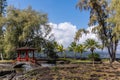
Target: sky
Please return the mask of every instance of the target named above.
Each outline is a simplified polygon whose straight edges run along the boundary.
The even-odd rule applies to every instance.
[[[49,23],[50,22],[55,23],[57,24],[65,22],[69,22],[73,24],[74,25],[76,25],[78,29],[81,28],[86,28],[88,27],[87,23],[88,25],[89,17],[89,12],[85,11],[80,11],[77,7],[76,9],[76,5],[79,0],[8,0],[8,5],[14,5],[15,7],[23,9],[23,8],[27,8],[28,6],[32,6],[32,8],[38,11],[43,12],[48,14]]]
[[[6,0],[8,1],[8,5],[12,5],[16,7],[17,8],[23,9],[28,7],[29,6],[33,6],[31,7],[37,11],[42,12],[49,14],[48,15],[48,17],[49,23],[52,28],[51,34],[52,33],[53,33],[57,42],[60,44],[62,44],[66,49],[70,44],[72,42],[73,42],[76,31],[81,28],[85,28],[87,30],[91,31],[92,27],[93,27],[95,26],[89,27],[88,28],[89,16],[89,12],[87,11],[83,11],[81,12],[78,8],[77,10],[76,5],[79,0]],[[97,35],[95,35],[95,34],[91,32],[92,33],[86,34],[88,35],[83,34],[83,35],[79,42],[82,43],[87,39],[90,38],[97,40],[98,42],[101,40],[97,39]],[[117,51],[117,53],[120,53],[120,46],[119,44]],[[103,50],[106,51],[107,51],[107,49]]]

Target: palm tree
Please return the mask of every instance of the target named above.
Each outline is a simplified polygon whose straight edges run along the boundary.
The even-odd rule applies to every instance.
[[[64,53],[63,57],[64,56],[65,59],[66,57],[65,50],[62,44],[57,46],[57,51],[61,53],[61,54]]]
[[[94,65],[94,51],[96,48],[100,48],[101,46],[97,43],[99,42],[97,42],[93,39],[87,39],[84,44],[87,50],[88,48],[91,52],[93,56],[93,67]]]
[[[57,49],[58,45],[58,44],[55,40],[54,42],[54,45]]]
[[[69,47],[68,46],[69,51],[73,51],[74,55],[74,59],[76,59],[77,47],[77,46],[76,42],[72,42]]]
[[[58,46],[59,44],[55,41],[53,42],[55,49],[55,50],[58,54]]]
[[[86,52],[86,49],[84,45],[82,44],[78,44],[77,47],[77,52],[80,53],[80,57],[82,58],[83,51],[84,52]]]

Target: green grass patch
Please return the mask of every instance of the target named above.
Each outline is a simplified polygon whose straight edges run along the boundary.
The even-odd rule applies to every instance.
[[[14,60],[0,60],[0,63],[7,62],[14,62]]]
[[[65,61],[72,61],[74,59],[70,58],[58,58],[58,60]]]
[[[101,62],[108,62],[110,60],[106,58],[101,60],[103,61]]]
[[[83,60],[70,58],[60,58],[57,60],[69,61],[71,62],[69,63],[88,63],[93,61],[90,60]]]
[[[72,60],[71,63],[86,63],[93,62],[91,60]]]

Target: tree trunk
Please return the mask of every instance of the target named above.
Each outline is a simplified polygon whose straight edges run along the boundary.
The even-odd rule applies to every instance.
[[[76,59],[76,53],[74,51],[74,59]]]
[[[92,54],[93,58],[92,60],[93,62],[93,66],[95,66],[94,63],[94,54],[92,50]]]
[[[112,64],[115,60],[115,57],[111,56],[113,57],[110,57],[110,66],[112,66]]]
[[[64,51],[63,54],[64,58],[66,58],[66,53]]]
[[[95,49],[91,49],[92,57],[93,67],[94,65],[94,52],[93,54],[94,50]]]
[[[82,53],[80,53],[80,58],[82,61]]]
[[[1,60],[3,60],[3,56],[1,52]]]
[[[112,65],[112,64],[116,59],[116,53],[118,42],[117,40],[115,43],[110,43],[113,45],[111,46],[112,45],[108,46],[108,50],[110,57],[110,65]]]

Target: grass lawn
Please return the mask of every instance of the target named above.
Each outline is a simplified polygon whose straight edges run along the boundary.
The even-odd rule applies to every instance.
[[[85,62],[83,63],[89,62],[93,62],[90,60],[72,60],[71,63],[76,63]]]

